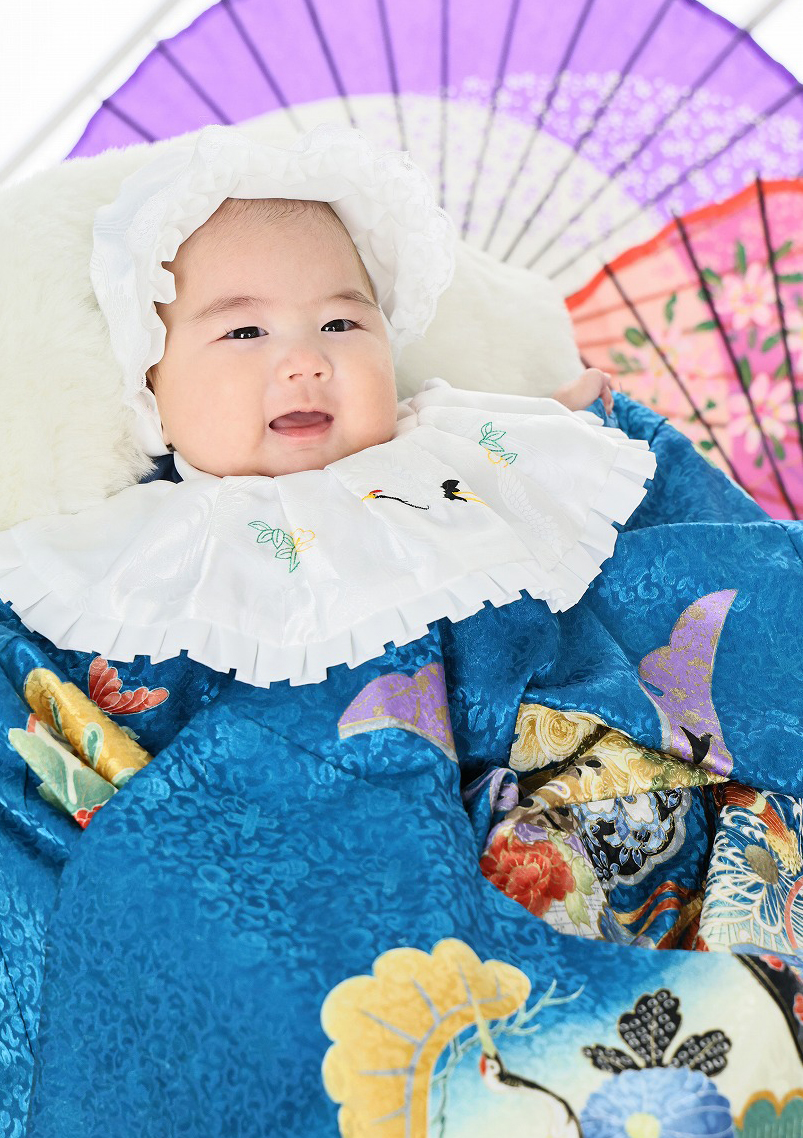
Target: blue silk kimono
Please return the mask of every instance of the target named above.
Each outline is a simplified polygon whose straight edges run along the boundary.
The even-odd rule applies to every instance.
[[[618,424],[629,436],[648,440],[659,462],[655,480],[595,583],[576,606],[559,615],[529,597],[453,624],[443,619],[423,638],[352,669],[337,666],[320,685],[253,687],[187,659],[118,663],[55,648],[0,607],[0,1137],[5,1138],[265,1136],[583,1135],[587,1138],[803,1134],[803,698],[799,627],[803,603],[800,525],[772,521],[660,417],[617,396]],[[37,791],[35,752],[78,756],[91,768],[105,747],[145,755],[136,772],[78,818],[55,809],[53,790]],[[75,792],[83,771],[67,765],[64,786]]]

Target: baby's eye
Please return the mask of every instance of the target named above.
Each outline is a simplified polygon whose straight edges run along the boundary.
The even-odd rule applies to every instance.
[[[267,335],[265,330],[257,326],[246,326],[227,332],[225,338],[239,340],[255,338]]]
[[[322,327],[322,331],[334,331],[339,332],[351,330],[361,326],[355,321],[343,318],[338,318],[328,322]],[[345,325],[349,327],[342,327]]]

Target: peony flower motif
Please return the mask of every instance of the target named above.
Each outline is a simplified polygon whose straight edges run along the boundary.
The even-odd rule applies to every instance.
[[[575,891],[576,885],[571,869],[557,848],[548,839],[528,843],[520,842],[511,831],[498,831],[480,863],[480,870],[486,878],[504,893],[521,904],[536,916],[543,917],[554,901],[563,901],[567,894]]]
[[[73,818],[83,830],[85,829],[94,815],[99,811],[103,803],[99,803],[90,809],[80,808],[73,813]]]
[[[664,1135],[674,1138],[735,1138],[729,1100],[717,1090],[713,1081],[700,1072],[686,1068],[655,1068],[629,1070],[609,1079],[602,1087],[590,1095],[581,1116],[583,1132],[591,1138],[659,1138]]]
[[[716,301],[717,307],[722,315],[730,318],[730,322],[734,330],[740,331],[750,326],[764,327],[771,323],[777,314],[775,292],[771,272],[767,267],[756,263],[749,265],[744,275],[734,274],[727,275],[722,279],[721,288]]]
[[[761,428],[757,424],[746,395],[740,392],[730,395],[731,431],[735,438],[741,437],[745,450],[750,454],[757,454],[762,448],[761,433],[781,443],[784,439],[790,426],[795,420],[795,411],[791,402],[788,384],[784,382],[773,382],[766,373],[758,373],[750,385],[750,396]]]
[[[137,714],[152,709],[165,701],[170,693],[164,688],[156,688],[152,689],[142,686],[134,690],[122,690],[122,681],[119,677],[117,669],[109,665],[108,661],[98,655],[91,662],[88,674],[88,696],[100,709],[108,714],[123,715]]]

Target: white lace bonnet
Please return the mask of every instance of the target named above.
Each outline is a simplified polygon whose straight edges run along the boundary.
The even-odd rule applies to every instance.
[[[395,356],[409,343],[422,335],[434,316],[439,295],[449,286],[453,274],[455,233],[452,221],[436,204],[433,189],[425,174],[401,151],[379,152],[356,130],[325,125],[317,127],[288,149],[254,141],[232,127],[213,126],[203,129],[194,140],[177,142],[126,178],[115,201],[96,212],[90,278],[109,329],[113,351],[124,372],[124,402],[135,411],[137,440],[150,457],[167,453],[155,398],[146,385],[145,372],[163,357],[166,333],[153,302],[170,303],[176,297],[174,276],[161,263],[172,261],[181,243],[206,221],[226,198],[277,198],[328,201],[348,230],[374,286]]]

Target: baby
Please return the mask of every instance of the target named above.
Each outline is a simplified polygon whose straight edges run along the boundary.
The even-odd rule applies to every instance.
[[[97,212],[90,275],[123,375],[122,395],[139,449],[153,459],[174,451],[179,478],[148,478],[70,519],[68,542],[59,526],[15,539],[16,555],[58,593],[58,605],[35,606],[31,627],[67,649],[97,653],[106,660],[169,659],[181,654],[254,686],[320,682],[330,668],[378,657],[388,643],[407,643],[445,616],[457,622],[488,601],[498,606],[517,600],[524,589],[557,611],[575,604],[614,547],[615,531],[641,500],[655,462],[643,443],[574,412],[601,397],[611,408],[610,378],[592,369],[548,399],[460,390],[434,377],[410,400],[398,404],[393,361],[429,325],[454,266],[454,225],[436,203],[430,182],[402,153],[376,153],[355,130],[321,127],[288,149],[253,142],[232,128],[214,127],[165,147],[124,181],[116,200]]]
[[[281,475],[316,469],[394,437],[397,420],[397,401],[391,345],[373,284],[346,227],[329,204],[320,201],[228,198],[179,248],[168,268],[175,276],[176,300],[155,305],[167,331],[163,359],[148,370],[149,386],[156,396],[164,441],[194,467],[215,475]],[[571,410],[580,410],[601,395],[607,411],[612,409],[610,376],[591,368],[553,396]]]

